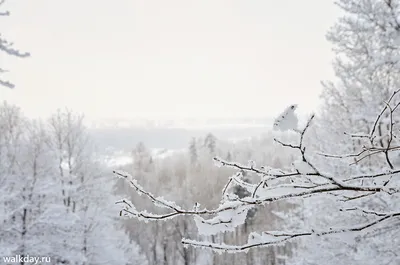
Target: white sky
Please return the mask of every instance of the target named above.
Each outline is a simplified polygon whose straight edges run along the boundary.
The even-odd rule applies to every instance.
[[[6,77],[17,85],[15,91],[0,87],[0,100],[5,99],[22,107],[27,116],[47,115],[59,107],[67,106],[77,111],[83,112],[90,118],[116,117],[121,118],[147,117],[151,118],[214,117],[274,116],[289,104],[298,103],[301,110],[308,111],[316,107],[321,89],[320,80],[332,78],[331,62],[333,58],[330,45],[325,39],[325,33],[338,17],[339,12],[331,0],[290,0],[286,1],[268,0],[171,0],[165,1],[137,0],[34,0],[8,0],[4,6],[13,13],[10,17],[2,17],[0,31],[21,49],[32,53],[32,58],[21,60],[1,55],[1,66],[11,71]]]

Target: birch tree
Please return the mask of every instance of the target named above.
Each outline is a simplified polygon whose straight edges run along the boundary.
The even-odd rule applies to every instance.
[[[49,123],[38,120],[27,120],[18,107],[4,103],[0,107],[0,254],[1,258],[19,255],[23,257],[41,256],[50,258],[52,264],[73,264],[82,265],[91,264],[146,265],[147,261],[136,242],[127,235],[121,225],[116,224],[115,205],[108,202],[116,199],[113,193],[114,182],[106,172],[105,167],[101,162],[96,162],[85,142],[86,136],[82,120],[73,118],[78,116],[71,112],[55,114]],[[63,149],[58,153],[60,144]],[[22,261],[20,265],[29,264]]]
[[[48,137],[44,124],[38,121],[29,121],[24,118],[19,108],[4,103],[0,108],[0,133],[2,140],[1,150],[2,154],[2,169],[0,173],[1,187],[0,206],[0,220],[2,224],[0,231],[0,248],[1,256],[21,255],[23,257],[27,255],[41,255],[50,257],[56,262],[66,260],[73,261],[79,259],[79,251],[74,253],[73,249],[61,247],[63,240],[73,242],[72,229],[77,219],[72,216],[64,215],[59,203],[58,188],[53,173],[52,159],[46,144]]]

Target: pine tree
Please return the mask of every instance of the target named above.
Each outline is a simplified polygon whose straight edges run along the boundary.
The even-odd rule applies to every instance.
[[[204,147],[208,148],[209,154],[213,156],[216,152],[216,143],[217,139],[216,138],[212,133],[208,133],[205,138],[204,143]]]

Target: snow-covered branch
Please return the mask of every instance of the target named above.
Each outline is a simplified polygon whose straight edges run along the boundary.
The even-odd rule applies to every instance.
[[[266,232],[262,232],[261,235],[256,233],[251,233],[249,236],[248,243],[243,245],[234,245],[218,244],[187,239],[183,239],[181,243],[195,247],[207,249],[212,249],[216,251],[225,252],[229,252],[233,253],[238,252],[247,251],[251,248],[260,247],[264,247],[272,245],[278,245],[283,243],[287,241],[293,240],[297,238],[309,236],[320,236],[350,232],[359,232],[382,223],[385,221],[396,218],[400,217],[400,212],[395,212],[381,215],[377,218],[371,221],[355,226],[351,227],[335,228],[329,228],[328,230],[318,231],[313,230],[304,232],[272,232],[268,231]]]
[[[4,52],[8,55],[20,58],[25,58],[30,56],[30,53],[26,52],[22,52],[17,49],[13,47],[13,43],[8,41],[0,34],[0,52]],[[4,80],[0,78],[0,86],[4,86],[10,88],[14,88],[15,86],[14,84],[6,80]],[[7,11],[0,11],[0,17],[3,16],[9,16],[11,12]],[[0,0],[0,9],[5,2],[5,0]],[[5,70],[0,69],[0,74],[6,72]]]
[[[321,170],[312,160],[313,154],[306,146],[305,137],[315,116],[311,115],[302,131],[297,128],[297,118],[290,118],[296,122],[293,128],[286,122],[283,131],[290,130],[298,135],[298,144],[286,143],[278,139],[273,139],[283,147],[298,150],[299,159],[295,161],[290,169],[278,169],[267,166],[257,167],[254,161],[250,161],[248,165],[227,161],[215,156],[214,161],[218,167],[226,167],[238,170],[238,172],[228,179],[222,191],[222,195],[219,206],[211,210],[194,208],[190,209],[185,209],[174,202],[166,200],[162,197],[158,197],[147,191],[134,179],[129,174],[119,171],[113,171],[117,176],[127,180],[137,193],[144,196],[156,206],[165,209],[159,213],[152,213],[145,210],[137,210],[134,204],[126,199],[116,202],[122,205],[121,215],[137,218],[144,221],[169,219],[184,215],[193,217],[200,235],[211,235],[232,230],[236,227],[244,223],[248,210],[271,202],[296,198],[306,198],[319,195],[334,196],[338,202],[345,203],[383,193],[390,196],[400,192],[400,187],[389,184],[392,176],[400,173],[400,169],[394,169],[393,165],[389,164],[389,168],[372,174],[367,174],[344,176]],[[307,236],[316,235],[320,236],[348,232],[358,232],[378,225],[389,219],[399,218],[400,212],[381,212],[351,207],[346,207],[345,212],[355,211],[360,213],[379,217],[362,224],[350,227],[336,228],[318,232],[313,231],[292,233],[282,232],[274,233],[270,232],[260,235],[250,234],[248,243],[240,246],[185,239],[181,241],[186,245],[213,249],[217,251],[226,251],[230,252],[243,251],[256,247],[280,244],[293,239]],[[396,96],[397,91],[388,101],[376,120],[379,120],[383,113],[389,112],[389,118],[396,110],[398,105],[390,106],[392,99]],[[240,198],[230,191],[236,186],[240,186],[250,192],[250,196]],[[259,182],[254,184],[247,181],[242,177],[244,172],[254,175],[259,178]],[[383,147],[372,147],[368,149],[382,153],[394,150],[390,145]],[[285,115],[293,115],[289,107],[274,126],[279,128],[279,122],[284,122]],[[350,136],[365,138],[365,135],[355,134]],[[368,141],[373,142],[373,129]],[[329,159],[331,155],[324,155],[325,159]],[[392,119],[388,119],[386,122],[392,123]],[[390,134],[394,135],[394,131],[390,129]],[[377,180],[372,183],[365,180]],[[345,155],[343,159],[351,156]]]

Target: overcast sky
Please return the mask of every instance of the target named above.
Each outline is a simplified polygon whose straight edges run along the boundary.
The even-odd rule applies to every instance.
[[[308,111],[316,107],[321,89],[320,80],[332,78],[331,62],[333,58],[330,44],[325,39],[325,33],[338,17],[338,11],[331,0],[290,0],[286,1],[268,0],[161,0],[157,1],[143,0],[67,0],[9,0],[4,6],[13,13],[10,17],[2,17],[0,29],[4,36],[15,42],[19,48],[31,52],[32,58],[22,60],[1,56],[1,66],[12,71],[6,76],[17,85],[15,91],[0,87],[0,98],[18,104],[28,116],[46,115],[58,108],[66,106],[84,113],[90,118],[116,117],[121,118],[150,117],[148,118],[274,116],[289,104],[299,103],[299,110]]]

